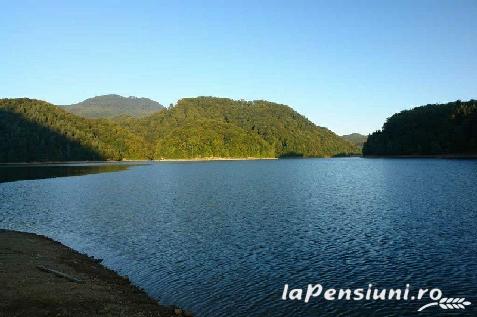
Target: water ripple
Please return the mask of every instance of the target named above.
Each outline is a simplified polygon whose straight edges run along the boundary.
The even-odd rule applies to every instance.
[[[194,312],[196,316],[394,316],[415,315],[420,302],[328,301],[321,299],[308,303],[280,300],[284,283],[303,288],[308,284],[320,283],[327,288],[365,288],[370,283],[382,288],[404,288],[407,283],[417,288],[438,287],[448,296],[464,296],[474,303],[465,312],[468,316],[476,315],[477,293],[477,195],[477,160],[316,159],[266,161],[157,164],[133,167],[124,172],[17,182],[0,184],[0,227],[45,234],[83,252],[102,258],[106,265],[129,277],[163,303],[178,305]]]

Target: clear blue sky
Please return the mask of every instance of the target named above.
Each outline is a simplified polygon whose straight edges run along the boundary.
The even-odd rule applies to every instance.
[[[477,98],[477,0],[345,1],[257,1],[226,0],[220,1],[7,1],[0,0],[0,97],[28,97],[46,100],[56,104],[74,103],[92,96],[111,93],[149,97],[167,105],[182,97],[205,95],[229,97],[236,99],[264,99],[288,104],[311,120],[340,134],[354,132],[368,133],[381,127],[385,119],[395,112],[417,105],[463,99]]]

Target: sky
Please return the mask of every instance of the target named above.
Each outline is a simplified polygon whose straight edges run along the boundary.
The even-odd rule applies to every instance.
[[[0,0],[0,97],[26,97],[46,100],[55,104],[72,104],[93,96],[113,93],[128,96],[147,97],[168,105],[184,97],[213,96],[252,100],[264,99],[289,105],[318,125],[326,127],[339,134],[356,132],[367,134],[381,128],[385,120],[394,113],[420,105],[477,98],[477,0],[343,1],[292,0],[152,1],[19,1]]]

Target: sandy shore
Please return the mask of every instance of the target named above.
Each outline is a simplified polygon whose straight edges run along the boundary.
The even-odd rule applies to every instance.
[[[167,159],[153,160],[153,162],[187,162],[208,161],[238,161],[257,160],[276,160],[279,158],[255,158],[251,157],[245,158],[228,158],[214,157],[210,157],[208,158],[204,158],[184,159]]]
[[[99,260],[93,259],[46,237],[33,234],[4,230],[0,230],[0,316],[129,316],[190,316],[191,314],[174,307],[160,305],[143,291],[131,284],[127,278],[122,277],[101,265]]]

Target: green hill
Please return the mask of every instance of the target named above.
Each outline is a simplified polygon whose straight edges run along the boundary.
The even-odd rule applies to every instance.
[[[137,136],[114,123],[106,120],[91,120],[82,118],[72,114],[58,107],[43,101],[28,99],[0,99],[0,162],[54,161],[89,160],[105,160],[136,159],[148,157],[148,148],[142,138]]]
[[[177,105],[143,118],[134,118],[130,116],[122,116],[115,119],[89,119],[77,116],[47,102],[29,99],[0,99],[0,162],[45,161],[98,160],[144,159],[177,159],[218,157],[233,158],[255,157],[260,158],[296,156],[303,157],[325,157],[354,154],[358,152],[357,148],[327,129],[319,127],[287,106],[264,101],[238,101],[222,98],[200,97],[180,100]]]
[[[155,143],[155,158],[173,158],[177,159],[196,158],[225,157],[245,158],[243,157],[265,158],[274,156],[273,148],[265,141],[257,135],[248,132],[232,124],[216,120],[200,118],[201,119],[187,119],[181,122],[181,124],[173,128]]]
[[[400,112],[387,119],[382,129],[370,135],[363,148],[363,155],[424,155],[447,154],[477,154],[477,100],[471,100],[466,102],[458,101],[445,104],[431,104]]]
[[[161,104],[153,100],[147,98],[129,97],[124,97],[112,94],[110,95],[97,96],[85,100],[79,103],[67,106],[64,106],[65,109],[79,116],[87,118],[112,118],[120,116],[145,117],[164,108]]]
[[[216,133],[214,139],[218,140],[218,136],[223,139],[224,144],[228,144],[228,156],[248,156],[251,150],[255,156],[262,157],[266,154],[273,157],[299,156],[304,157],[328,157],[332,156],[354,154],[360,152],[357,148],[327,129],[317,126],[303,116],[287,106],[265,101],[251,101],[233,100],[225,98],[204,97],[180,99],[175,106],[142,119],[123,118],[118,120],[121,125],[142,136],[152,144],[160,144],[156,148],[156,157],[162,157],[164,148],[168,146],[176,148],[178,140],[175,134],[179,131],[185,132],[195,130],[194,135],[190,133],[181,133],[183,145],[181,156],[186,157],[206,156],[211,153],[215,156],[224,155],[216,152],[199,153],[189,146],[194,136],[200,137],[208,133],[213,129]],[[224,132],[225,130],[235,135],[232,144]],[[240,155],[244,143],[249,144],[250,149]]]
[[[340,136],[344,139],[353,144],[359,148],[362,149],[363,146],[367,139],[367,136],[357,133],[351,133],[353,134],[344,135]]]

